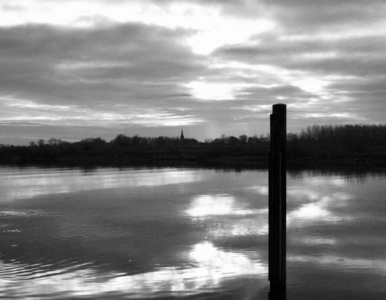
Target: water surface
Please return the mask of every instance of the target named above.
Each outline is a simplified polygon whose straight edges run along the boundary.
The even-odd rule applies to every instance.
[[[125,169],[103,168],[92,170],[70,169],[9,168],[2,167],[0,171],[0,298],[31,299],[147,299],[155,298],[224,299],[267,299],[268,288],[268,202],[267,171],[246,171],[240,172],[203,169],[161,168],[129,168]],[[385,177],[378,174],[358,174],[306,172],[288,174],[288,299],[382,299],[386,297],[385,188]]]

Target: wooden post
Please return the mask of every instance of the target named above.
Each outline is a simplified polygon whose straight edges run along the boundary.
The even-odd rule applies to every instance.
[[[286,104],[275,104],[270,118],[270,142],[269,165],[269,272],[270,290],[269,299],[274,300],[278,299],[282,300],[286,298]]]

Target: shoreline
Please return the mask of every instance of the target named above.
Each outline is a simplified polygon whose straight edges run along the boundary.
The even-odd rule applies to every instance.
[[[101,156],[90,156],[88,157],[67,157],[45,158],[34,158],[28,159],[24,158],[16,159],[0,159],[0,166],[21,167],[53,167],[88,168],[111,167],[121,168],[138,167],[150,168],[167,167],[188,167],[242,170],[268,170],[268,157],[265,159],[245,159],[241,157],[221,157],[209,159],[155,159],[157,160],[136,159],[125,157],[112,159],[111,157]],[[348,158],[338,159],[302,158],[300,159],[287,159],[287,171],[308,170],[340,170],[363,171],[377,171],[386,172],[386,160],[367,160],[359,161]]]

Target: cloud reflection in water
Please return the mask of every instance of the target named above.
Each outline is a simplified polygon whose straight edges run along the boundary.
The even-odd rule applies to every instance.
[[[226,237],[262,235],[268,235],[268,209],[265,205],[263,208],[256,209],[248,208],[251,203],[244,203],[239,199],[232,195],[228,194],[215,194],[213,195],[198,195],[193,198],[189,208],[184,212],[189,216],[193,218],[209,218],[211,217],[216,220],[214,226],[210,226],[208,232],[212,237]]]
[[[192,170],[174,169],[169,169],[165,170],[161,169],[146,170],[134,169],[125,169],[118,172],[114,169],[98,169],[89,174],[84,174],[81,169],[67,170],[50,170],[34,168],[30,168],[25,170],[19,170],[11,169],[7,171],[2,170],[2,180],[0,183],[0,196],[2,202],[24,199],[29,199],[40,196],[52,194],[60,194],[101,189],[131,188],[138,187],[155,187],[173,184],[178,184],[196,182],[202,180],[200,173]]]
[[[378,274],[382,276],[386,276],[386,262],[383,260],[370,259],[358,258],[350,258],[345,256],[329,255],[324,255],[316,257],[315,256],[300,255],[296,256],[291,256],[287,259],[292,262],[297,262],[312,263],[320,266],[330,270],[344,270],[357,272],[359,268],[368,271],[366,272]]]
[[[60,295],[64,293],[69,297],[90,296],[94,295],[100,297],[112,293],[129,295],[133,297],[140,298],[159,296],[164,293],[178,295],[184,295],[198,293],[221,286],[226,279],[256,275],[267,275],[267,265],[255,258],[251,260],[247,255],[237,252],[224,251],[216,247],[211,242],[201,242],[193,246],[188,254],[189,264],[195,266],[190,268],[176,267],[168,267],[145,273],[130,275],[119,273],[99,274],[91,268],[76,270],[59,270],[49,276],[45,274],[40,274],[31,278],[27,281],[18,281],[18,287],[17,291],[12,288],[14,278],[8,278],[3,281],[3,291],[7,291],[7,295],[0,293],[0,295],[10,297],[21,294],[36,295]],[[13,268],[16,274],[22,271],[23,265],[6,264],[7,269]]]
[[[342,216],[335,212],[334,209],[341,207],[347,206],[347,201],[353,197],[348,194],[339,192],[332,192],[327,195],[325,195],[320,192],[313,190],[306,190],[300,191],[295,189],[287,193],[291,196],[291,200],[296,199],[296,195],[300,198],[302,202],[306,202],[297,207],[293,210],[287,213],[287,222],[288,226],[300,227],[305,226],[305,223],[326,222],[338,222],[344,220],[349,220],[350,216]]]
[[[215,215],[248,215],[261,213],[265,213],[268,211],[266,208],[262,209],[249,209],[244,206],[240,203],[238,203],[234,196],[227,194],[217,194],[215,195],[199,195],[194,198],[189,209],[185,212],[190,216],[197,217],[201,217]]]
[[[330,177],[319,177],[303,178],[298,185],[294,183],[297,181],[291,183],[288,188],[288,202],[289,208],[287,214],[287,224],[289,231],[288,237],[290,244],[298,245],[298,250],[303,249],[299,246],[318,247],[335,247],[340,241],[334,236],[326,235],[321,229],[329,225],[336,226],[338,223],[351,220],[352,216],[342,213],[350,204],[350,200],[355,197],[347,192],[344,185],[345,181],[340,177]],[[315,252],[320,253],[320,248]],[[301,229],[301,233],[296,231]],[[317,257],[321,254],[315,254]]]

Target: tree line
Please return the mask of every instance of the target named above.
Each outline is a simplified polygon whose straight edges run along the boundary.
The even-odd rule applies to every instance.
[[[269,135],[252,136],[242,135],[237,137],[223,135],[214,139],[208,139],[202,142],[192,138],[167,137],[163,136],[157,137],[142,137],[138,135],[130,136],[120,134],[110,141],[106,141],[100,137],[84,139],[80,141],[70,142],[54,138],[31,141],[28,146],[1,145],[0,150],[0,161],[4,162],[37,160],[76,160],[80,161],[85,160],[126,162],[164,160],[246,160],[265,161],[269,151]],[[350,157],[354,155],[371,155],[386,160],[386,125],[313,125],[301,130],[300,133],[288,133],[287,140],[288,157],[293,160],[306,159],[337,159]]]
[[[298,139],[315,143],[346,144],[356,143],[360,142],[366,145],[374,146],[384,144],[386,141],[386,123],[381,125],[314,125],[302,130],[299,136],[289,136]]]

